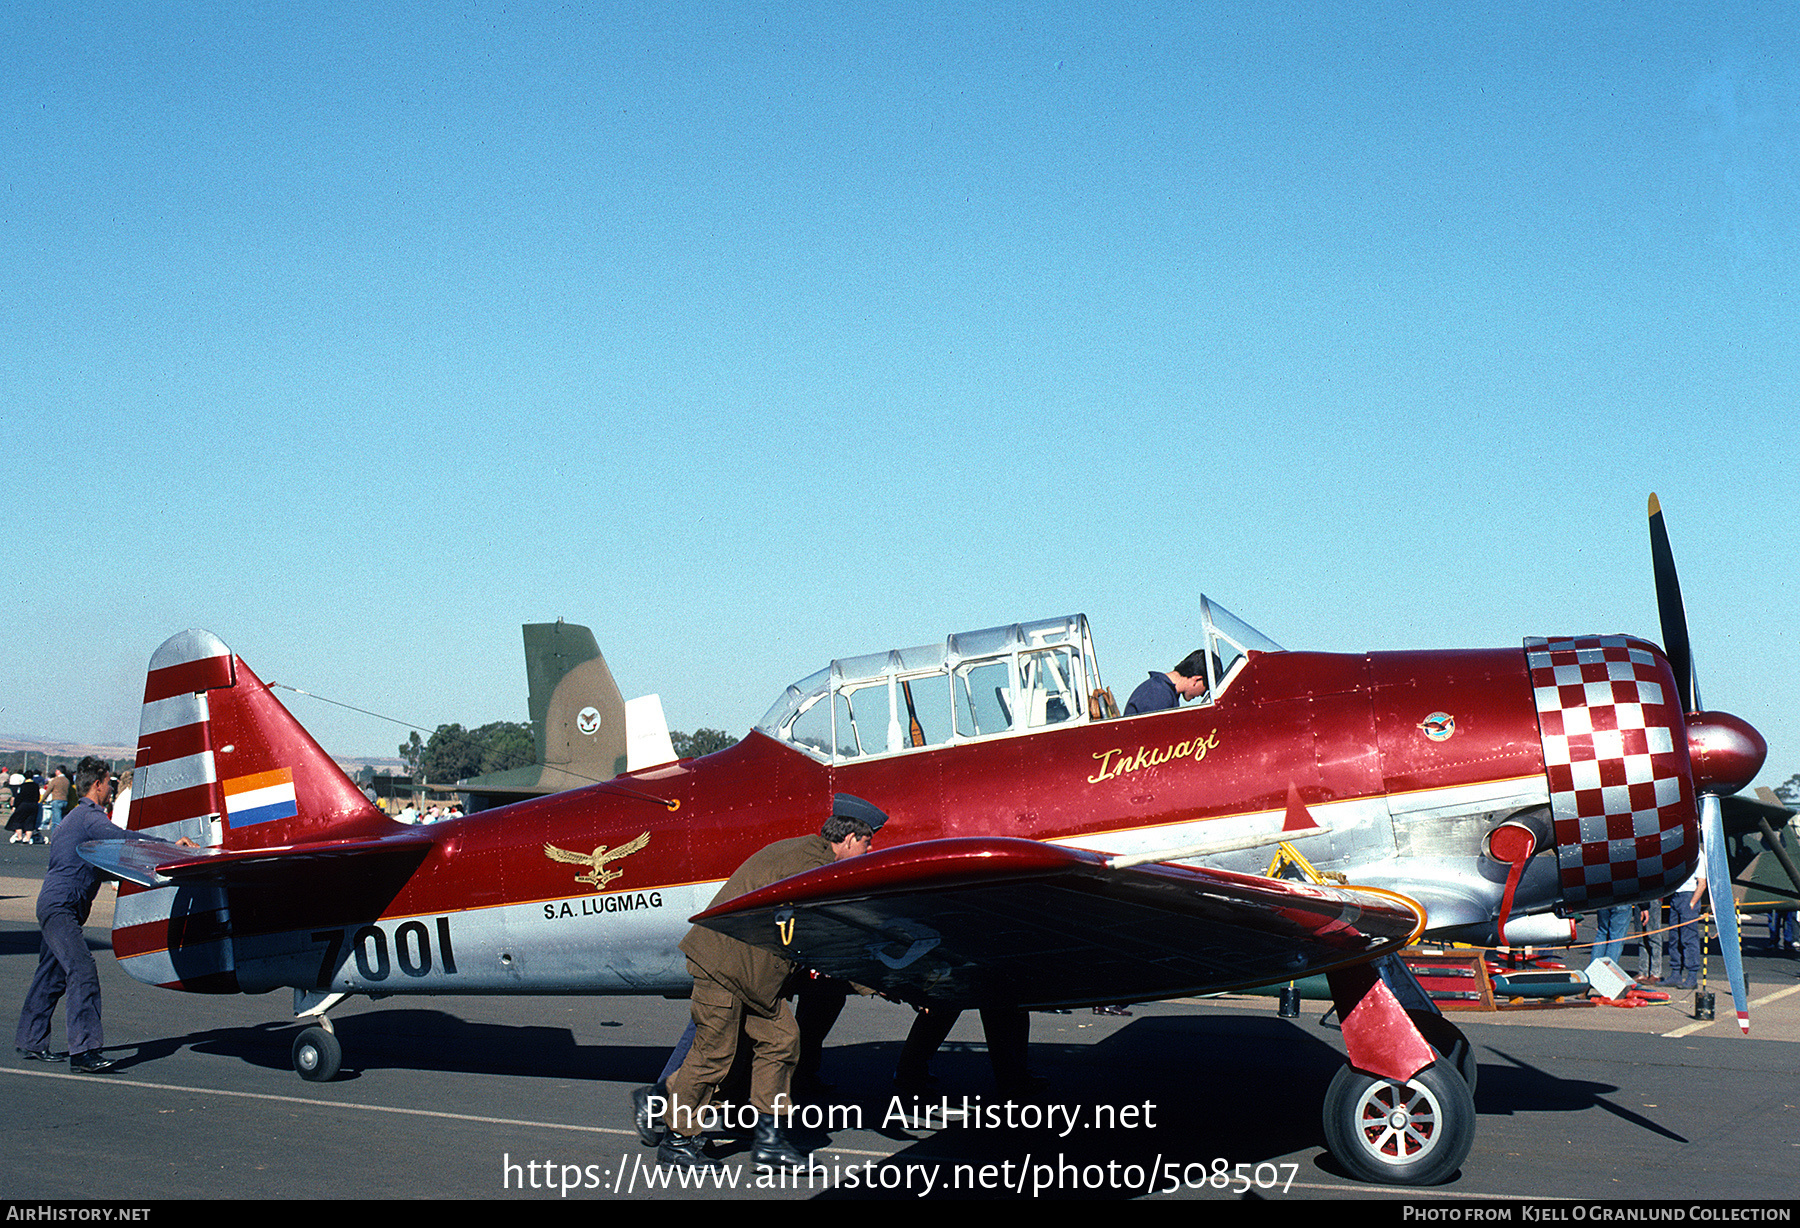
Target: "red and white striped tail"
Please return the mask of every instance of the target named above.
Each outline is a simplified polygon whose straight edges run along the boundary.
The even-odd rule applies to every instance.
[[[384,834],[394,828],[244,663],[213,634],[195,629],[170,638],[153,655],[147,677],[129,827],[173,839],[184,834],[202,844],[238,848],[277,847],[321,840]]]
[[[374,807],[246,665],[209,631],[190,630],[172,637],[153,653],[147,677],[128,821],[129,829],[173,840],[185,836],[202,845],[235,849],[282,848],[320,841],[388,834],[398,827]],[[121,964],[137,979],[169,987],[235,992],[228,890],[213,885],[143,888],[122,884],[115,916],[114,947]]]

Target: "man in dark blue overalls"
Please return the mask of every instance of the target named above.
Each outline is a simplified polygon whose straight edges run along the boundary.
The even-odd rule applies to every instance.
[[[89,755],[78,766],[75,785],[82,798],[77,806],[55,826],[48,865],[35,911],[41,928],[40,962],[21,1013],[15,1041],[20,1054],[29,1060],[60,1061],[63,1057],[49,1049],[49,1029],[56,1003],[67,993],[68,1058],[72,1071],[99,1074],[115,1064],[102,1055],[101,995],[97,969],[82,932],[103,875],[79,856],[80,845],[88,841],[123,839],[132,834],[110,822],[103,807],[112,794],[111,772],[108,763]],[[177,843],[191,847],[193,842],[184,838]]]

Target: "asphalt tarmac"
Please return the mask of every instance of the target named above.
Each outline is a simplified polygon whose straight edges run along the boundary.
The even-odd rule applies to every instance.
[[[816,1168],[779,1188],[760,1188],[742,1144],[720,1138],[725,1188],[669,1189],[632,1128],[627,1092],[654,1079],[686,1019],[685,1001],[563,997],[401,997],[349,1003],[333,1012],[345,1068],[333,1083],[305,1083],[292,1072],[290,995],[212,997],[165,992],[130,981],[111,958],[103,918],[109,887],[88,933],[102,972],[110,1075],[79,1075],[6,1052],[0,1068],[3,1199],[594,1198],[1328,1198],[1746,1200],[1787,1202],[1800,1187],[1800,958],[1764,954],[1758,925],[1746,945],[1753,1006],[1751,1038],[1737,1035],[1728,991],[1715,980],[1717,1022],[1693,1021],[1691,994],[1663,1007],[1453,1015],[1479,1055],[1477,1142],[1455,1178],[1428,1191],[1375,1188],[1347,1178],[1325,1152],[1319,1106],[1342,1057],[1340,1037],[1311,1002],[1301,1020],[1280,1020],[1270,998],[1138,1005],[1130,1017],[1034,1014],[1031,1061],[1048,1086],[1036,1105],[1010,1104],[996,1093],[973,1011],[960,1022],[934,1065],[942,1097],[975,1113],[953,1118],[892,1097],[889,1080],[913,1012],[888,1001],[851,999],[828,1044],[825,1075],[838,1085],[831,1117],[793,1131]],[[37,961],[33,904],[45,850],[0,845],[0,1003],[19,1004]]]

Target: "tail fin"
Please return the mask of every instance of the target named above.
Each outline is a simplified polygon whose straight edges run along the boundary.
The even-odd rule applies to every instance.
[[[128,828],[172,840],[185,836],[206,847],[257,848],[388,833],[398,828],[372,805],[241,660],[210,632],[191,630],[170,638],[152,656],[146,682]],[[229,893],[221,884],[169,885],[147,888],[122,882],[114,916],[113,947],[123,969],[142,982],[193,991],[227,993],[239,990]]]
[[[170,638],[152,656],[146,683],[129,821],[130,828],[173,839],[184,835],[203,845],[231,848],[268,847],[384,833],[394,829],[245,664],[209,631],[191,630]]]
[[[474,811],[606,781],[628,769],[626,705],[589,627],[559,622],[522,626],[536,758],[533,764],[458,781]]]
[[[559,769],[577,778],[562,788],[609,779],[626,769],[626,718],[624,701],[589,627],[558,622],[550,624],[526,624],[522,627],[529,688],[529,708],[537,740],[538,762],[553,771]]]

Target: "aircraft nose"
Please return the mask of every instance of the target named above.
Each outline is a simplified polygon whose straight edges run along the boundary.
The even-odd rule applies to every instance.
[[[1768,749],[1766,741],[1756,729],[1743,719],[1725,712],[1697,712],[1686,716],[1686,731],[1696,793],[1722,796],[1737,792],[1750,782],[1762,768]]]

